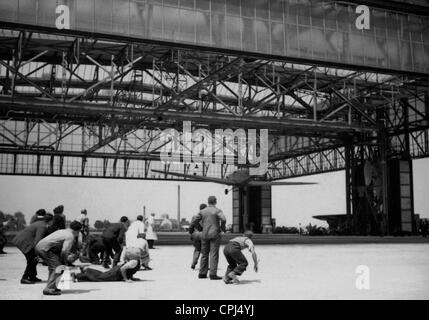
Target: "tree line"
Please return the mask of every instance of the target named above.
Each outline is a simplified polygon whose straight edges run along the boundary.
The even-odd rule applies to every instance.
[[[8,231],[19,231],[23,229],[27,226],[27,222],[25,216],[22,212],[18,211],[13,214],[8,214],[1,211],[0,212],[0,223],[4,225]],[[94,229],[98,230],[102,230],[110,226],[111,224],[110,220],[105,219],[104,221],[98,220],[95,221],[94,225]],[[67,221],[66,224],[69,225],[70,221]]]

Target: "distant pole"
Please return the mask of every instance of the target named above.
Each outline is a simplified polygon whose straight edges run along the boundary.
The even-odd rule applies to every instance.
[[[178,203],[177,214],[177,218],[179,226],[180,229],[180,185],[178,185]]]
[[[147,207],[143,206],[143,221],[147,220],[146,219],[146,208]]]

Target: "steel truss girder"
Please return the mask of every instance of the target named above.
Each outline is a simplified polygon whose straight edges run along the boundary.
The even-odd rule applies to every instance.
[[[130,154],[128,137],[143,128],[158,129],[169,127],[181,128],[180,121],[192,121],[196,126],[212,130],[219,128],[269,129],[272,136],[270,177],[274,179],[341,169],[344,161],[342,149],[346,142],[358,136],[363,144],[386,126],[392,140],[398,139],[405,150],[410,140],[419,142],[416,157],[427,156],[427,112],[410,105],[404,97],[421,97],[429,88],[427,79],[414,76],[376,74],[337,69],[314,65],[296,65],[281,61],[261,61],[247,57],[172,48],[160,45],[90,39],[74,36],[52,38],[40,33],[15,32],[7,40],[0,34],[0,84],[2,91],[0,95],[0,117],[9,121],[43,121],[48,126],[58,122],[83,128],[79,150],[59,150],[60,141],[70,130],[59,125],[53,132],[57,132],[60,139],[55,140],[56,149],[49,150],[30,148],[18,133],[14,139],[9,132],[0,130],[0,139],[4,139],[4,145],[0,152],[17,155],[26,153],[63,159],[68,156],[81,159],[81,175],[89,171],[86,158],[124,160],[124,174],[133,170],[128,161],[140,160],[152,163],[158,154],[138,147]],[[202,164],[199,174],[224,176],[235,166],[223,166],[215,172],[206,164]],[[276,138],[285,136],[307,141],[303,144],[295,143],[283,149],[275,145]],[[92,130],[97,139],[96,143],[85,143],[85,131],[92,126],[106,127],[102,133]],[[420,118],[402,121],[403,116],[397,106],[405,108]],[[379,110],[386,112],[393,110],[398,119],[386,118],[385,122],[379,120]],[[48,79],[39,73],[50,72]],[[80,72],[90,68],[90,75]],[[190,172],[189,164],[181,169]],[[408,138],[400,140],[406,131]],[[203,88],[207,94],[201,95]],[[125,148],[117,148],[116,143]]]

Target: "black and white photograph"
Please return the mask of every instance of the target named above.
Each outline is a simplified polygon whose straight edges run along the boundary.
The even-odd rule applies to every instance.
[[[135,300],[166,301],[165,318],[253,318],[263,313],[257,302],[292,300],[429,300],[429,1],[425,0],[85,0],[0,0],[0,300]]]

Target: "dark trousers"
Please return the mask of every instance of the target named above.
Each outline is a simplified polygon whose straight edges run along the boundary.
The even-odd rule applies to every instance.
[[[102,254],[101,259],[103,259],[103,255],[105,251],[105,248],[103,242],[101,238],[91,241],[89,241],[88,246],[88,257],[90,262],[93,263],[99,263],[100,261],[99,255]]]
[[[27,265],[22,278],[25,279],[34,279],[37,275],[37,261],[35,249],[34,248],[32,249],[26,253],[24,253],[24,255],[27,261]]]
[[[76,274],[76,278],[77,278],[79,282],[92,282],[113,281],[118,281],[122,280],[122,277],[119,266],[116,266],[112,268],[105,272],[90,268],[88,268],[82,273]]]
[[[104,260],[103,262],[105,265],[110,263],[110,258],[113,254],[114,251],[113,262],[113,266],[114,266],[119,262],[122,249],[122,248],[119,242],[116,238],[105,238],[103,236],[102,240],[105,248],[104,256]]]
[[[147,240],[149,248],[152,249],[153,249],[154,241],[155,240]]]
[[[213,239],[201,239],[201,255],[199,275],[207,275],[208,270],[210,261],[210,276],[214,276],[217,275],[218,262],[219,258],[219,250],[221,239],[220,235]]]
[[[192,266],[195,267],[197,265],[199,257],[200,257],[201,249],[201,240],[199,239],[193,239],[193,243],[194,249],[193,255]]]
[[[240,275],[245,271],[248,265],[248,262],[246,258],[243,254],[242,252],[239,244],[233,242],[229,242],[224,248],[224,254],[226,259],[228,263],[228,266],[225,274],[226,278],[228,274],[233,270],[235,274]]]
[[[4,234],[0,234],[0,252],[3,252],[4,247],[7,243],[7,239]]]
[[[123,281],[123,277],[121,271],[121,266],[116,266],[105,272],[90,268],[85,269],[83,273],[76,274],[76,278],[77,278],[79,282],[92,282],[115,281]],[[130,278],[140,269],[141,266],[139,262],[135,268],[126,270],[127,277]]]
[[[56,283],[58,278],[61,277],[61,273],[57,273],[56,274],[55,269],[62,264],[60,260],[60,255],[59,253],[55,253],[51,251],[41,251],[37,252],[38,256],[44,260],[48,267],[49,275],[47,283],[45,290],[53,290],[57,289],[57,287]]]

